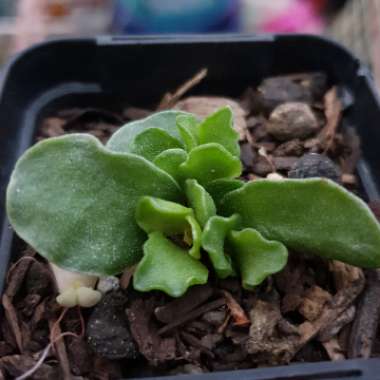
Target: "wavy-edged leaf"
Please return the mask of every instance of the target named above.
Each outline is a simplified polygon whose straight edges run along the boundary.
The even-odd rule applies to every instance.
[[[177,139],[173,137],[167,132],[161,129],[157,128],[150,128],[136,135],[134,140],[131,146],[131,153],[139,155],[151,161],[157,156],[161,153],[169,149],[182,149],[183,147],[182,143]]]
[[[238,141],[239,140],[239,136],[233,126],[233,115],[230,106],[221,108],[203,120],[198,128],[199,144],[217,143],[221,145],[234,156],[239,157],[240,155],[240,149]]]
[[[139,199],[136,210],[136,220],[138,224],[143,230],[149,234],[155,231],[161,232],[167,236],[182,235],[186,243],[190,246],[189,253],[193,258],[200,259],[201,233],[201,229],[198,223],[194,218],[192,209],[185,207],[180,204],[149,196],[144,196]]]
[[[204,227],[209,218],[216,215],[216,208],[213,200],[209,193],[194,179],[186,180],[185,187],[185,191],[189,205],[193,209],[195,216],[201,227]]]
[[[155,231],[159,231],[165,234],[169,235],[182,234],[188,226],[187,217],[192,215],[193,211],[189,208],[185,207],[180,204],[149,196],[143,196],[138,201],[135,215],[137,223],[147,234]]]
[[[166,173],[143,158],[135,155],[114,153],[104,148],[96,138],[83,134],[73,134],[66,136],[48,139],[37,144],[27,151],[18,162],[12,175],[7,191],[7,212],[12,225],[19,236],[50,261],[65,269],[98,275],[112,275],[120,272],[140,259],[145,235],[136,224],[134,217],[137,200],[143,195],[153,195],[176,201],[180,200],[181,192],[174,180]]]
[[[230,192],[238,189],[242,187],[245,183],[244,181],[237,179],[233,179],[221,178],[213,181],[209,183],[207,183],[205,187],[207,191],[212,197],[218,209],[222,200],[225,195]]]
[[[240,221],[239,215],[235,214],[230,217],[213,216],[208,221],[202,233],[202,248],[207,252],[218,277],[222,279],[235,274],[235,272],[232,265],[231,258],[225,250],[225,239],[229,232],[239,227]]]
[[[256,228],[267,239],[280,241],[289,248],[300,252],[317,254],[325,258],[339,260],[354,265],[364,267],[380,267],[380,226],[366,204],[360,199],[340,186],[329,180],[325,179],[312,178],[301,180],[256,180],[239,189],[227,194],[223,200],[223,214],[228,215],[238,212],[242,217],[242,226]]]
[[[154,158],[153,163],[161,169],[165,171],[173,177],[178,183],[182,183],[184,179],[183,175],[179,168],[180,164],[186,161],[188,156],[184,149],[169,149],[164,151]]]
[[[106,144],[107,148],[117,152],[132,153],[135,137],[144,131],[153,128],[157,128],[166,132],[175,139],[180,140],[181,138],[180,134],[176,125],[176,119],[178,115],[188,115],[188,113],[174,110],[169,110],[156,113],[146,118],[128,123],[123,126],[114,133]]]
[[[240,159],[232,155],[223,147],[219,144],[215,143],[209,143],[211,144],[199,145],[189,152],[187,160],[180,165],[180,171],[184,177],[197,180],[202,185],[206,184],[218,178],[232,178],[240,175],[242,170]]]
[[[177,124],[182,140],[184,143],[187,151],[190,151],[198,145],[198,126],[199,122],[195,116],[191,114],[183,115],[183,114],[177,116],[176,120]]]
[[[288,256],[288,252],[285,246],[281,242],[266,240],[256,229],[248,228],[241,231],[231,231],[228,237],[228,246],[233,260],[237,265],[241,274],[243,287],[247,289],[252,289],[263,281],[269,276],[282,270],[286,265]]]
[[[144,245],[144,256],[138,265],[134,274],[133,281],[134,288],[139,291],[145,292],[153,290],[159,290],[164,292],[173,297],[179,297],[183,295],[191,285],[206,284],[208,277],[208,271],[206,267],[197,260],[193,258],[184,250],[180,248],[166,238],[159,232],[151,233],[147,241]]]

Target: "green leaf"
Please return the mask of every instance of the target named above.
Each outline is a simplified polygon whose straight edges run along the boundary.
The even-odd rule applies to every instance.
[[[185,187],[185,191],[189,205],[193,209],[195,216],[201,227],[204,227],[209,218],[216,215],[216,208],[214,202],[212,198],[208,193],[195,179],[190,179],[186,180]]]
[[[18,162],[11,178],[7,191],[7,212],[12,225],[19,236],[50,261],[65,269],[98,275],[114,275],[140,260],[145,235],[134,221],[136,203],[142,195],[153,195],[176,201],[181,200],[181,192],[174,180],[167,174],[145,159],[135,155],[114,153],[104,148],[96,138],[83,134],[73,134],[42,141],[27,151]]]
[[[154,164],[172,176],[178,183],[182,183],[184,179],[183,174],[180,172],[179,165],[186,161],[188,156],[184,149],[169,149],[164,151],[155,157],[153,161]]]
[[[229,232],[238,227],[240,223],[240,219],[239,215],[235,214],[227,218],[219,216],[214,216],[209,219],[203,231],[202,238],[202,247],[207,252],[218,277],[222,279],[235,274],[231,261],[231,257],[225,252],[225,239]]]
[[[198,128],[199,142],[200,144],[217,143],[221,145],[234,156],[239,157],[240,155],[240,150],[238,141],[240,137],[233,127],[233,116],[231,108],[227,106],[220,109],[202,121]]]
[[[133,283],[135,289],[139,291],[145,292],[153,290],[160,290],[173,297],[179,297],[183,295],[191,285],[206,284],[208,277],[208,271],[206,267],[197,260],[193,259],[186,251],[180,248],[166,238],[159,232],[155,232],[149,235],[149,238],[144,245],[144,254],[143,258],[138,265],[134,274]]]
[[[164,111],[156,113],[146,118],[128,123],[115,132],[108,141],[106,146],[113,151],[119,152],[132,153],[135,139],[137,135],[146,130],[153,128],[157,128],[166,132],[175,139],[180,140],[181,136],[176,125],[176,119],[178,115],[188,115],[187,113],[179,111],[169,110],[171,111]]]
[[[224,148],[221,145],[214,143],[207,144],[198,146],[189,152],[187,160],[180,165],[180,170],[184,177],[196,179],[199,183],[203,185],[219,178],[232,178],[241,175],[241,160],[233,156]]]
[[[131,153],[139,155],[151,161],[158,155],[163,152],[169,149],[184,148],[180,141],[173,137],[167,132],[163,130],[156,128],[151,128],[146,130],[145,130],[136,136],[131,146]]]
[[[200,227],[193,215],[193,210],[176,203],[157,198],[146,196],[142,196],[138,202],[135,215],[137,223],[143,230],[149,234],[155,231],[161,232],[167,236],[183,235],[184,241],[191,247],[189,251],[190,255],[197,259],[200,259],[201,233]]]
[[[208,183],[205,187],[207,191],[212,197],[218,209],[222,200],[225,195],[230,192],[238,189],[242,187],[245,183],[244,181],[238,179],[234,179],[220,178]]]
[[[242,226],[255,228],[268,239],[280,241],[289,248],[300,252],[317,254],[325,258],[339,260],[354,265],[364,267],[380,267],[380,228],[379,224],[365,203],[357,197],[328,179],[312,179],[296,180],[286,179],[278,181],[264,180],[256,180],[239,189],[227,194],[223,200],[223,214],[228,215],[239,213],[242,217]]]
[[[243,287],[247,289],[252,289],[263,281],[269,276],[282,270],[285,266],[287,262],[288,252],[285,246],[281,242],[266,240],[258,231],[248,228],[241,231],[231,231],[228,237],[228,246],[233,260],[237,265],[241,273]]]
[[[201,257],[200,249],[201,247],[202,231],[200,226],[195,218],[191,215],[186,218],[189,224],[190,228],[190,239],[189,244],[191,247],[189,251],[189,253],[192,257],[196,259],[200,259]]]
[[[177,203],[172,202],[148,196],[144,196],[139,199],[136,209],[135,217],[138,224],[147,234],[155,231],[159,231],[165,234],[169,235],[182,234],[188,226],[187,217],[193,214],[192,210]]]
[[[187,151],[190,151],[198,145],[198,135],[197,137],[198,132],[197,128],[199,123],[195,116],[190,114],[186,115],[177,115],[176,121],[182,140],[184,143]]]

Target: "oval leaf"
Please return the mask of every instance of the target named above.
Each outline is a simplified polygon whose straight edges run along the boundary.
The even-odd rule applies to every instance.
[[[178,115],[176,119],[178,129],[180,133],[182,140],[184,143],[187,151],[190,151],[198,145],[198,121],[194,115],[189,114],[187,115]]]
[[[185,190],[189,206],[194,210],[195,216],[201,227],[204,227],[209,218],[216,215],[216,208],[213,199],[203,187],[199,185],[197,181],[193,179],[188,179],[185,184]]]
[[[10,222],[19,236],[50,261],[65,269],[98,275],[114,275],[140,260],[145,235],[134,221],[135,208],[138,199],[143,195],[156,195],[167,199],[180,200],[180,190],[172,178],[145,159],[134,155],[113,153],[105,149],[97,139],[89,135],[73,134],[40,142],[26,152],[18,162],[11,178],[7,191],[7,209]]]
[[[182,149],[169,149],[164,151],[154,158],[153,162],[154,164],[172,176],[178,183],[182,183],[184,179],[183,175],[180,171],[179,166],[188,159],[187,153]]]
[[[225,253],[225,240],[228,233],[238,227],[240,220],[239,216],[235,214],[228,218],[226,218],[219,216],[214,216],[209,219],[203,231],[202,238],[202,247],[207,252],[218,277],[222,279],[235,274],[231,261],[231,257]]]
[[[239,136],[233,126],[233,116],[231,108],[229,106],[218,109],[219,110],[212,114],[202,121],[198,128],[199,144],[216,143],[221,145],[234,156],[240,157]]]
[[[134,274],[133,283],[135,289],[139,291],[145,292],[153,290],[160,290],[173,297],[179,297],[183,295],[190,286],[198,284],[206,284],[208,277],[208,272],[206,267],[197,260],[193,259],[186,251],[180,248],[166,238],[159,232],[155,232],[149,235],[149,239],[144,245],[144,254],[143,258],[138,265]]]
[[[380,226],[366,204],[360,199],[340,186],[327,179],[313,179],[295,180],[287,179],[274,181],[268,180],[256,180],[239,189],[227,194],[223,200],[223,214],[228,215],[238,212],[242,217],[242,223],[244,227],[251,227],[256,229],[268,239],[280,241],[290,248],[296,251],[316,254],[326,258],[338,260],[354,265],[364,267],[380,267]]]
[[[179,149],[184,148],[180,141],[173,137],[165,131],[157,128],[151,128],[142,132],[136,136],[132,144],[131,149],[131,153],[139,155],[151,161],[158,155],[163,152],[169,149]]]
[[[166,132],[175,139],[180,140],[180,134],[176,125],[176,117],[179,115],[188,115],[188,113],[179,111],[169,110],[156,113],[146,118],[128,123],[126,124],[115,132],[108,141],[106,146],[111,150],[118,152],[132,153],[133,146],[136,136],[147,129],[156,128],[160,129]]]
[[[187,160],[180,165],[180,171],[184,177],[196,179],[202,185],[219,178],[231,178],[241,175],[241,164],[240,159],[232,155],[224,148],[221,145],[214,143],[207,144],[198,146],[189,152]]]
[[[228,237],[228,241],[229,251],[241,274],[243,287],[247,289],[251,289],[260,284],[267,277],[282,270],[286,265],[288,256],[288,252],[285,246],[281,242],[267,240],[256,230],[249,228],[241,231],[231,231]]]

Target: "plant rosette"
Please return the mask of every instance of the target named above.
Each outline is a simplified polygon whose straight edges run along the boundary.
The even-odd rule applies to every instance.
[[[282,270],[287,262],[288,250],[316,255],[366,268],[380,267],[380,227],[374,216],[363,201],[336,183],[324,178],[298,179],[265,179],[246,182],[239,179],[242,171],[237,133],[233,127],[233,116],[230,107],[224,107],[200,122],[193,114],[176,111],[159,112],[145,119],[126,124],[113,135],[105,146],[89,134],[71,134],[41,141],[25,152],[16,164],[7,191],[7,213],[15,232],[54,266],[60,295],[56,299],[64,306],[93,306],[102,295],[93,289],[98,278],[118,274],[136,264],[132,285],[140,292],[159,290],[173,297],[181,297],[191,285],[207,283],[210,271],[218,278],[240,276],[243,288],[253,289],[269,276]]]

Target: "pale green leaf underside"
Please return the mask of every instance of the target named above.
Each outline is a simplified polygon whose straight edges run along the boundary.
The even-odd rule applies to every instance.
[[[149,239],[144,245],[144,254],[143,258],[138,265],[134,274],[133,283],[135,289],[139,291],[145,292],[153,290],[159,290],[164,292],[173,297],[179,297],[183,295],[190,286],[198,284],[206,284],[208,277],[208,271],[206,267],[197,260],[193,258],[184,250],[180,248],[166,238],[159,232],[155,232],[149,235]]]
[[[364,202],[354,195],[330,180],[324,179],[316,179],[294,180],[288,179],[279,181],[257,180],[247,184],[240,189],[227,194],[223,200],[222,212],[226,215],[238,213],[242,216],[242,226],[255,228],[268,239],[282,242],[289,248],[299,252],[316,254],[326,258],[338,260],[354,265],[364,267],[380,267],[380,226]]]
[[[193,215],[193,210],[180,204],[149,196],[143,196],[138,200],[135,216],[138,225],[148,234],[156,231],[160,232],[169,237],[177,236],[183,240],[186,234],[191,238],[189,253],[192,257],[200,259],[201,231],[200,227]]]
[[[185,184],[185,191],[189,205],[193,210],[195,214],[196,218],[199,223],[201,227],[204,227],[209,218],[216,215],[216,208],[213,199],[201,185],[199,185],[197,181],[193,179],[188,179]]]
[[[213,216],[208,221],[203,231],[202,238],[202,247],[208,254],[216,273],[219,278],[225,278],[235,274],[231,261],[231,258],[228,252],[225,252],[225,240],[229,232],[239,227],[240,219],[238,215],[235,214],[230,217]]]
[[[126,267],[138,261],[141,256],[143,243],[146,237],[143,231],[137,225],[134,218],[137,201],[143,195],[152,195],[175,201],[181,200],[181,193],[176,183],[169,175],[146,160],[136,155],[115,153],[105,149],[97,139],[89,135],[81,134],[73,134],[40,142],[26,152],[18,162],[11,178],[7,191],[7,211],[11,223],[18,235],[49,260],[61,267],[71,270],[100,275],[112,275],[120,272]]]
[[[239,136],[233,126],[233,115],[230,107],[226,106],[218,110],[213,114],[204,119],[198,128],[198,134],[199,144],[217,143],[221,145],[234,156],[239,157],[240,155],[240,149],[238,141]]]
[[[232,258],[240,272],[243,287],[247,289],[251,289],[260,284],[267,277],[282,270],[285,266],[287,262],[288,254],[286,247],[280,242],[267,240],[257,231],[251,228],[248,228],[241,231],[231,231],[228,237],[228,245]]]
[[[123,126],[111,136],[106,146],[110,149],[117,152],[123,152],[132,153],[133,146],[136,136],[147,129],[156,128],[160,129],[166,132],[175,139],[180,140],[181,136],[176,125],[176,117],[179,115],[188,115],[188,113],[179,111],[169,110],[156,113],[146,118],[128,123]]]
[[[187,160],[179,166],[180,172],[184,177],[197,180],[202,185],[206,184],[218,178],[232,178],[240,175],[242,169],[240,159],[232,155],[224,148],[220,144],[214,143],[207,144],[198,146],[189,152]]]

